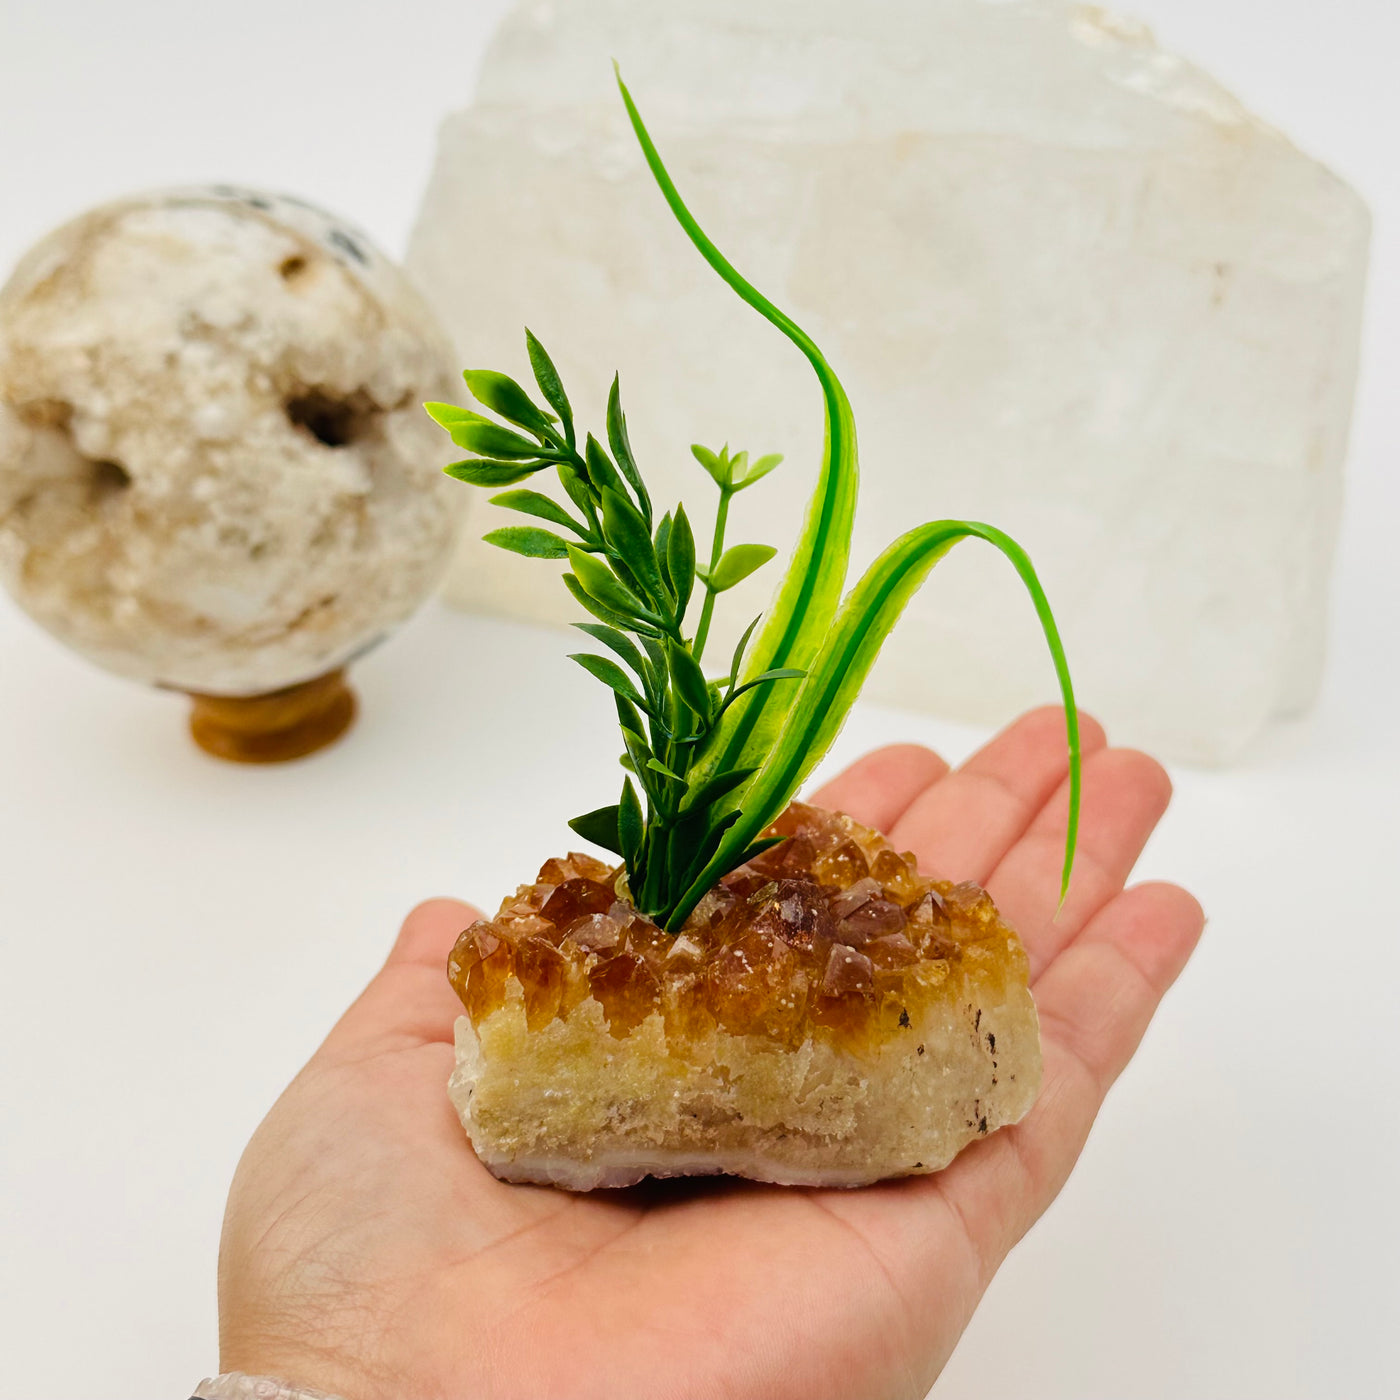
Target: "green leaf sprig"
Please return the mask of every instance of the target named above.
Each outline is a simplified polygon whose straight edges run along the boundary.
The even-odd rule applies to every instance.
[[[520,383],[499,372],[468,370],[463,377],[474,400],[496,417],[454,405],[430,402],[426,410],[471,455],[445,469],[452,477],[482,487],[514,486],[552,467],[573,509],[534,489],[514,489],[492,496],[493,503],[545,523],[497,528],[484,537],[490,544],[527,557],[567,561],[564,584],[595,621],[574,624],[608,653],[580,652],[571,658],[612,691],[624,742],[622,762],[627,772],[619,802],[576,818],[571,824],[581,836],[623,857],[635,907],[664,923],[718,849],[725,833],[741,819],[728,800],[754,773],[754,766],[695,769],[697,755],[707,751],[736,705],[765,689],[803,678],[803,669],[772,666],[739,679],[754,621],[736,650],[725,678],[709,680],[700,665],[716,598],[756,571],[777,552],[768,545],[724,543],[729,505],[734,495],[762,479],[782,461],[774,454],[750,463],[748,453],[692,448],[720,491],[708,565],[699,564],[690,520],[681,504],[658,520],[631,447],[616,376],[605,415],[607,447],[586,433],[581,451],[573,411],[556,368],[539,340],[527,330],[527,351],[543,408]],[[692,635],[685,624],[700,582],[698,630]],[[737,858],[739,864],[765,844],[756,837]]]
[[[716,881],[769,844],[761,834],[786,806],[836,737],[886,637],[937,561],[962,539],[980,538],[1007,556],[1030,594],[1049,647],[1065,708],[1071,791],[1060,899],[1068,892],[1077,838],[1081,784],[1078,718],[1067,661],[1049,604],[1027,554],[994,526],[961,520],[936,521],[910,530],[887,549],[843,599],[858,483],[858,458],[853,414],[841,383],[810,336],[750,284],[706,236],[679,195],[619,73],[619,89],[648,166],[677,220],[703,257],[736,293],[795,344],[814,368],[824,396],[825,438],[821,471],[792,557],[769,612],[746,629],[724,678],[707,679],[701,665],[717,598],[764,565],[777,552],[764,544],[724,544],[732,496],[761,480],[783,460],[694,446],[692,453],[720,490],[708,563],[697,563],[694,534],[681,504],[657,521],[631,446],[615,377],[607,406],[607,450],[590,434],[579,452],[572,411],[555,366],[529,330],[526,347],[545,410],[513,379],[490,370],[465,372],[472,397],[504,424],[473,410],[434,403],[427,410],[472,457],[446,468],[449,475],[485,488],[514,485],[552,466],[577,515],[536,490],[506,491],[492,501],[568,532],[572,540],[535,525],[492,530],[485,540],[518,554],[568,561],[564,584],[596,622],[575,624],[612,654],[580,653],[572,658],[612,690],[624,741],[625,777],[620,801],[571,821],[578,834],[622,857],[634,906],[675,932]],[[697,579],[703,594],[694,635],[686,630]]]

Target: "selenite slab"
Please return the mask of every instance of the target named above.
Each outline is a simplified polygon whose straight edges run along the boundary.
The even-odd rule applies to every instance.
[[[608,383],[619,369],[635,448],[658,502],[684,497],[704,550],[715,492],[686,449],[692,441],[789,454],[782,469],[736,501],[728,539],[790,544],[815,475],[821,444],[820,393],[804,360],[713,276],[670,217],[626,125],[608,61],[616,55],[681,189],[710,234],[743,271],[815,336],[848,386],[860,431],[863,477],[853,565],[861,568],[898,533],[928,518],[969,517],[999,524],[1031,551],[1060,620],[1081,700],[1123,738],[1186,761],[1227,762],[1275,717],[1304,711],[1319,684],[1370,231],[1366,207],[1346,185],[1135,24],[1057,0],[881,0],[856,6],[825,0],[535,0],[517,5],[493,41],[472,106],[447,120],[408,262],[471,367],[501,368],[529,382],[522,327],[528,323],[556,358],[580,419],[600,433]],[[867,694],[960,719],[997,723],[1055,690],[1031,606],[1007,564],[972,542],[940,565],[890,641]],[[478,498],[447,591],[462,606],[529,618],[570,621],[578,610],[547,565],[506,555],[478,539],[506,515]],[[714,658],[764,605],[778,575],[774,564],[725,599]]]

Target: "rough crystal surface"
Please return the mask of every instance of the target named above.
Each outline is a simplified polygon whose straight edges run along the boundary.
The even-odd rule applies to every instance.
[[[720,881],[676,936],[665,933],[616,894],[619,872],[584,854],[551,861],[497,911],[463,932],[449,958],[448,975],[468,1014],[459,1025],[453,1096],[480,1156],[498,1175],[585,1188],[659,1175],[728,1171],[769,1180],[847,1183],[940,1168],[970,1139],[1017,1118],[1029,1107],[1039,1081],[1038,1031],[1022,947],[981,888],[923,879],[912,855],[899,855],[880,835],[844,817],[794,803],[773,829],[787,839]]]
[[[241,695],[280,689],[335,669],[411,612],[435,586],[452,548],[462,495],[438,473],[452,451],[420,406],[451,391],[455,358],[445,335],[404,274],[355,229],[299,200],[226,187],[157,192],[100,206],[47,236],[25,256],[0,294],[0,578],[34,619],[91,659],[122,674],[202,693]]]
[[[736,502],[732,538],[792,539],[820,455],[820,399],[804,361],[718,283],[671,221],[623,122],[607,63],[616,54],[693,209],[739,267],[814,334],[847,382],[860,426],[864,480],[854,553],[862,564],[916,520],[960,516],[997,522],[1032,552],[1060,618],[1081,695],[1120,734],[1179,758],[1216,762],[1234,755],[1275,716],[1305,708],[1317,683],[1355,369],[1368,233],[1366,209],[1347,187],[1136,25],[1062,0],[679,0],[661,7],[648,0],[520,0],[496,36],[472,107],[447,121],[408,264],[434,294],[465,362],[526,370],[519,327],[527,320],[556,356],[576,404],[603,404],[613,369],[620,369],[633,440],[658,500],[686,497],[693,519],[709,518],[709,486],[683,450],[693,440],[789,454],[782,473]],[[871,695],[967,719],[996,722],[1051,693],[1051,673],[1019,583],[992,552],[964,544],[914,601],[873,677]],[[497,511],[484,505],[450,575],[449,597],[469,607],[561,620],[573,604],[546,571],[478,543]],[[761,575],[727,614],[741,627],[765,602]]]

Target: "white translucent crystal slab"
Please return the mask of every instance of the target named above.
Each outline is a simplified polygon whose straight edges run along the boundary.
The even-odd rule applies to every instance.
[[[854,557],[861,566],[902,530],[925,519],[959,515],[1000,524],[1031,550],[1061,621],[1082,699],[1123,737],[1191,761],[1226,762],[1276,717],[1304,710],[1317,690],[1357,351],[1370,219],[1351,189],[1134,24],[1056,0],[869,0],[858,7],[832,0],[531,0],[517,5],[494,39],[472,107],[449,118],[408,259],[470,363],[528,375],[520,328],[528,322],[554,354],[580,416],[597,429],[610,377],[620,369],[633,441],[657,498],[707,522],[713,489],[686,452],[692,440],[789,454],[781,471],[738,501],[729,537],[785,544],[794,536],[821,450],[820,398],[806,363],[713,276],[671,220],[626,127],[608,63],[616,55],[691,206],[733,261],[815,335],[849,387],[860,430],[864,481]],[[990,723],[1054,692],[1033,614],[1010,569],[984,546],[967,544],[941,566],[889,644],[868,693],[899,704]],[[479,543],[503,513],[479,502],[447,588],[461,605],[536,619],[568,620],[576,608],[549,569]],[[776,564],[744,584],[717,637],[720,648],[766,603]]]

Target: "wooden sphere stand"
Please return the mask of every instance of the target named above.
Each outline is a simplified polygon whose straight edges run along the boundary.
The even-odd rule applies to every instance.
[[[236,697],[191,693],[190,732],[196,744],[205,752],[222,760],[250,764],[280,763],[303,757],[335,743],[353,723],[357,710],[356,697],[346,682],[344,670],[338,669],[316,679],[260,695]]]

